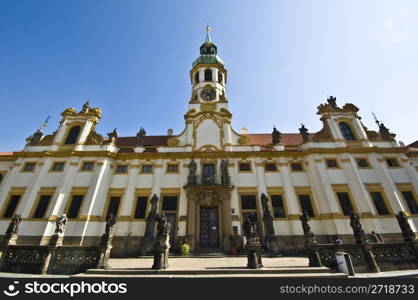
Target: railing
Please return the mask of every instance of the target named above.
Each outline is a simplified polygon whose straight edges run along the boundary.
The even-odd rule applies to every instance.
[[[227,186],[231,184],[230,182],[230,178],[229,176],[225,177],[215,175],[211,175],[201,176],[198,175],[194,176],[189,176],[188,179],[188,185],[195,186]]]

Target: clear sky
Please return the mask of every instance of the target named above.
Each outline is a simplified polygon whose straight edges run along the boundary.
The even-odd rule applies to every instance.
[[[180,0],[174,1],[118,0],[0,0],[0,151],[21,150],[25,143],[25,138],[34,132],[48,115],[52,116],[45,133],[49,133],[57,129],[61,112],[69,107],[80,108],[87,99],[102,109],[103,117],[96,130],[104,135],[116,127],[122,137],[134,135],[142,125],[149,135],[164,134],[172,127],[177,134],[184,129],[183,115],[186,111],[191,89],[189,74],[192,61],[199,55],[199,47],[205,36],[204,28],[208,22],[212,28],[212,40],[217,44],[220,57],[225,61],[228,72],[227,94],[233,116],[233,126],[238,131],[243,125],[252,133],[270,133],[274,124],[282,132],[297,132],[302,121],[311,132],[321,130],[322,124],[316,114],[316,107],[330,95],[336,96],[339,104],[351,102],[358,106],[365,125],[370,129],[377,129],[371,114],[372,110],[398,138],[408,144],[418,139],[418,1],[352,0],[305,0],[210,1]]]

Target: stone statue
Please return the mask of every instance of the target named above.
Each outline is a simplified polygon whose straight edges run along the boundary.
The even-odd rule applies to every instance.
[[[251,235],[256,234],[258,233],[257,228],[257,224],[256,217],[255,213],[252,213],[245,216],[243,224],[244,234],[247,238],[248,239]]]
[[[309,134],[308,130],[302,122],[301,127],[300,129],[299,127],[299,131],[302,136],[303,140],[303,142],[305,142],[309,140]]]
[[[18,234],[18,228],[19,224],[21,221],[21,215],[14,215],[7,229],[5,234],[8,236],[16,234]]]
[[[85,102],[82,108],[81,112],[83,113],[87,113],[89,111],[90,107],[90,102],[89,100]]]
[[[368,241],[365,232],[362,228],[362,226],[360,222],[360,215],[352,211],[350,215],[350,225],[352,228],[354,234],[354,238],[355,238],[357,244],[361,244],[368,243]]]
[[[112,233],[115,223],[116,225],[117,218],[116,216],[111,213],[110,213],[108,217],[107,216],[105,232],[106,235],[110,235]]]
[[[157,204],[159,199],[157,195],[155,194],[154,194],[151,199],[151,207],[150,212],[148,216],[148,218],[156,219],[157,215]]]
[[[56,223],[55,231],[54,233],[55,235],[59,235],[63,233],[65,230],[66,225],[68,220],[67,219],[66,214],[63,214],[58,216],[55,223]]]
[[[332,96],[330,96],[327,100],[328,104],[333,108],[336,109],[334,108],[338,108],[338,107],[336,103],[336,97]]]
[[[157,216],[157,237],[161,237],[168,236],[170,232],[171,228],[171,224],[169,223],[165,214],[164,213],[159,216]]]
[[[263,215],[266,216],[271,216],[271,213],[269,205],[269,200],[267,196],[263,193],[261,195],[261,200],[263,211]]]
[[[261,196],[261,200],[263,212],[264,234],[265,232],[264,243],[265,247],[270,251],[276,252],[278,251],[278,247],[277,242],[275,236],[273,222],[273,218],[271,214],[269,203],[269,200],[266,194],[262,193]]]
[[[272,135],[272,143],[275,144],[275,145],[280,143],[281,139],[281,132],[278,131],[274,125]]]
[[[261,252],[261,244],[260,237],[257,231],[257,227],[256,223],[257,223],[255,214],[250,214],[245,217],[243,225],[244,233],[246,237],[247,242],[245,247],[247,251],[247,267],[253,269],[257,269],[263,267],[262,263]]]
[[[146,225],[145,229],[144,238],[141,245],[140,251],[140,255],[146,255],[151,253],[154,247],[155,233],[157,218],[157,206],[159,198],[155,193],[150,200],[151,204],[151,208],[147,218],[146,219]]]
[[[412,229],[412,228],[408,220],[408,216],[406,215],[404,211],[400,211],[396,216],[405,242],[411,242],[415,240],[416,239],[416,235]]]
[[[27,145],[31,145],[29,146],[35,145],[42,139],[43,135],[43,133],[38,129],[37,131],[27,138],[26,137],[26,141]]]
[[[388,128],[382,123],[379,123],[379,135],[380,135],[382,139],[392,139],[392,137],[391,133],[390,133]]]
[[[302,224],[303,231],[305,236],[312,235],[314,234],[311,232],[311,228],[309,224],[308,223],[310,220],[310,218],[307,212],[303,212],[303,213],[299,218]]]
[[[112,132],[108,133],[107,134],[109,138],[111,143],[115,142],[116,141],[118,137],[118,133],[116,127]]]
[[[146,136],[146,132],[144,128],[142,126],[136,136],[137,138],[136,142],[136,146],[143,146],[145,145],[145,141],[144,137]]]
[[[227,159],[223,159],[221,163],[221,184],[224,185],[230,185],[230,179],[228,171],[228,161]]]
[[[157,221],[157,234],[155,243],[154,248],[154,261],[151,269],[166,269],[168,266],[168,252],[170,247],[169,240],[169,236],[171,228],[171,224],[169,223],[165,214],[160,214],[162,215],[156,217]]]
[[[195,159],[192,159],[189,166],[189,176],[194,176],[192,177],[196,176],[197,166],[194,160]]]

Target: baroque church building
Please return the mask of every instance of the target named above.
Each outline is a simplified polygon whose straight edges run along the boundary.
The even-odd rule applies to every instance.
[[[338,105],[334,96],[319,105],[317,113],[324,126],[319,132],[311,133],[302,125],[299,133],[280,133],[275,127],[272,133],[254,134],[236,132],[231,125],[232,115],[228,108],[227,85],[228,73],[216,47],[208,34],[200,49],[200,55],[193,63],[190,72],[192,91],[185,117],[185,128],[178,136],[169,131],[167,135],[149,136],[142,127],[136,136],[126,137],[118,136],[116,130],[104,137],[94,130],[102,116],[101,110],[86,103],[80,111],[70,107],[63,112],[59,128],[53,133],[44,135],[42,128],[29,137],[23,151],[0,154],[0,230],[3,235],[13,215],[18,214],[22,216],[17,244],[47,245],[52,236],[57,216],[65,213],[68,219],[64,240],[65,245],[97,245],[104,230],[106,218],[111,213],[118,217],[114,232],[112,256],[131,257],[150,252],[148,240],[155,234],[155,213],[164,213],[172,225],[170,240],[173,250],[178,249],[180,243],[187,239],[193,251],[229,251],[233,245],[243,245],[243,221],[248,214],[255,216],[267,249],[273,252],[294,253],[304,247],[303,231],[299,217],[304,211],[309,215],[311,228],[320,243],[333,243],[338,235],[346,243],[353,242],[349,216],[352,210],[359,214],[365,231],[378,233],[386,242],[401,241],[402,237],[395,214],[405,211],[414,232],[418,227],[418,147],[407,147],[396,142],[395,137],[383,124],[377,121],[378,131],[369,130],[362,122],[356,106],[350,103]]]

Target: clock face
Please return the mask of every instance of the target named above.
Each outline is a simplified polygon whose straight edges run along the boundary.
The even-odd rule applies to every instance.
[[[215,100],[216,96],[216,93],[215,89],[211,88],[209,88],[201,91],[200,96],[202,100],[207,101],[211,101]]]

